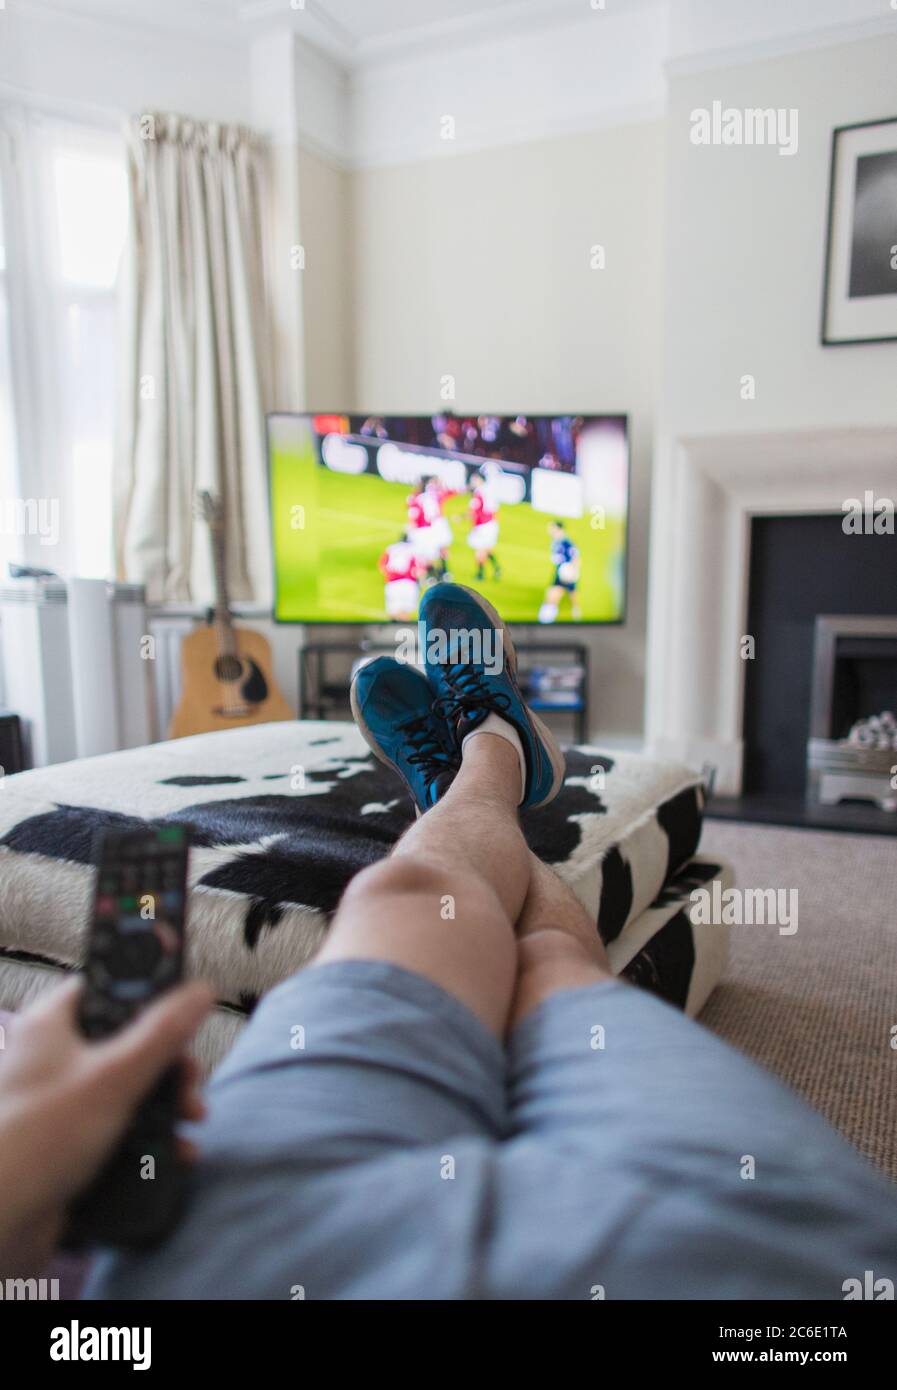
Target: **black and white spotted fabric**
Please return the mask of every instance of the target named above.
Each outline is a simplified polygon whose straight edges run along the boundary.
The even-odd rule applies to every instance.
[[[376,760],[351,724],[303,721],[208,734],[7,777],[0,802],[0,1007],[14,1008],[53,974],[80,964],[92,892],[91,844],[96,829],[172,820],[192,826],[188,968],[215,983],[232,1033],[261,994],[308,961],[318,947],[340,895],[354,873],[385,855],[413,818],[412,806],[400,781]],[[628,948],[632,929],[695,855],[700,837],[702,794],[696,775],[681,767],[630,754],[610,756],[584,747],[567,751],[567,779],[554,804],[523,816],[529,846],[572,886],[612,950],[622,948],[618,969],[641,970],[647,983],[693,1012],[716,981],[703,969],[701,933],[689,923],[674,965],[665,956],[639,968]]]

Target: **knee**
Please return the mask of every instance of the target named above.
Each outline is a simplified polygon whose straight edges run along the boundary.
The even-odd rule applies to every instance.
[[[411,907],[413,919],[448,921],[474,926],[499,917],[509,926],[500,902],[491,886],[470,868],[449,867],[436,861],[400,855],[379,862],[358,873],[347,887],[340,905],[341,910],[359,912],[375,903],[390,903],[392,912],[401,914],[403,900]],[[513,954],[515,944],[512,931],[507,930],[508,950]]]
[[[518,967],[521,974],[540,971],[560,965],[571,966],[604,964],[602,947],[596,931],[594,947],[569,932],[555,928],[542,928],[521,938],[518,942]]]
[[[355,902],[377,896],[388,896],[392,897],[433,895],[438,897],[448,891],[446,885],[448,877],[445,870],[434,864],[411,857],[399,856],[382,860],[358,873],[350,882],[344,894],[343,902]]]

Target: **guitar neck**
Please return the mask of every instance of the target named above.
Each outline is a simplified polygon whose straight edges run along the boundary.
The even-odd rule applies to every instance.
[[[238,656],[238,651],[236,633],[231,616],[228,612],[219,613],[216,609],[213,613],[213,625],[216,634],[219,656]]]
[[[213,619],[222,653],[229,654],[235,652],[236,645],[230,608],[230,602],[227,581],[224,533],[223,526],[213,528],[211,537],[214,580],[214,602]]]

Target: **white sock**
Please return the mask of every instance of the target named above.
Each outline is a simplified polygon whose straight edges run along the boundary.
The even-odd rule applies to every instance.
[[[461,747],[462,755],[465,747],[469,740],[481,734],[487,734],[496,735],[503,738],[515,748],[518,758],[521,776],[521,786],[520,801],[522,802],[525,793],[526,781],[526,763],[521,741],[517,732],[510,723],[494,713],[490,713],[483,722],[463,738]]]

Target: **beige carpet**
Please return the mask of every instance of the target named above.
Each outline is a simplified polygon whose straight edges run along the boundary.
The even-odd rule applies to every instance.
[[[799,925],[795,936],[781,936],[775,926],[733,926],[731,957],[727,973],[700,1016],[705,1025],[778,1075],[800,1093],[870,1159],[897,1181],[897,1051],[891,1048],[891,1029],[897,1027],[897,839],[710,821],[705,822],[701,853],[718,854],[732,862],[739,887],[798,889]]]

